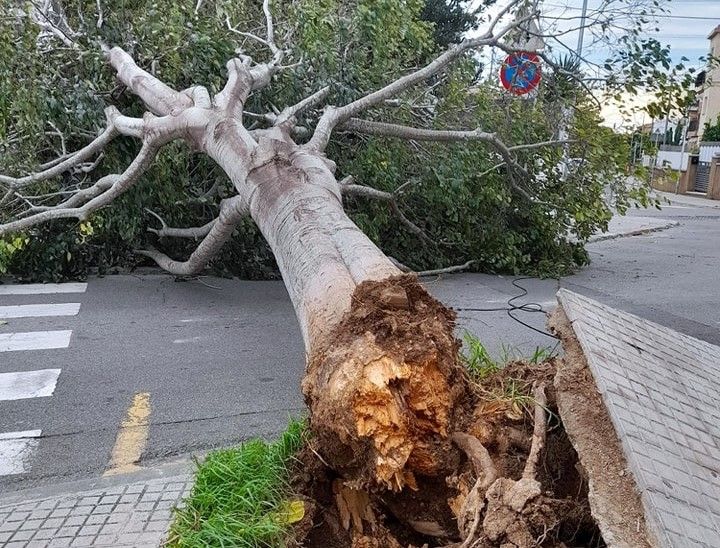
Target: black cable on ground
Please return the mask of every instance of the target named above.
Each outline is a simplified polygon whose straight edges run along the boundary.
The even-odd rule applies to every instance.
[[[532,279],[531,277],[521,277],[513,279],[512,285],[519,289],[522,293],[509,298],[505,307],[483,308],[455,308],[459,311],[490,312],[505,311],[510,318],[529,329],[546,336],[557,340],[559,337],[546,331],[542,330],[530,325],[513,315],[513,312],[517,311],[533,313],[538,312],[547,313],[539,303],[532,302],[519,305],[515,305],[514,301],[526,296],[529,291],[518,283],[523,280]]]

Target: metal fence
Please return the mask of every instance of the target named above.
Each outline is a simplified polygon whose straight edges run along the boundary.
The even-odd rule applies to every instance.
[[[683,151],[681,146],[669,145],[660,145],[657,155],[654,162],[652,157],[645,155],[643,157],[643,165],[648,166],[653,165],[659,168],[679,169],[683,171],[687,169],[689,154],[688,150]],[[705,163],[710,163],[715,154],[720,154],[720,142],[701,142],[699,148],[699,161]]]

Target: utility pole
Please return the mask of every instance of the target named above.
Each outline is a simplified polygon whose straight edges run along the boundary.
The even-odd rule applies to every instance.
[[[583,0],[583,5],[582,10],[578,41],[576,52],[577,57],[580,58],[582,57],[582,53],[584,36],[584,30],[586,19],[587,14],[588,0]]]

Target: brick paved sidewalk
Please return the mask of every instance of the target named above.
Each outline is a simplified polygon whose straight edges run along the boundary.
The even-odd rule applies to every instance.
[[[578,294],[562,289],[557,296],[572,325],[621,442],[641,496],[648,524],[655,535],[658,546],[669,548],[720,548],[720,364],[720,347],[688,336],[630,314],[609,307]]]
[[[157,547],[162,544],[172,517],[172,508],[179,504],[192,487],[192,479],[186,465],[164,468],[164,469],[86,481],[17,493],[0,499],[0,546],[7,548],[25,548],[90,546],[107,547]]]

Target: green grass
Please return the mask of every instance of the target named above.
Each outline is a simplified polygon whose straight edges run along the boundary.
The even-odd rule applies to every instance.
[[[498,360],[493,359],[479,338],[465,330],[463,337],[464,345],[461,354],[461,359],[473,379],[478,382],[490,375],[497,372],[507,364],[516,361],[527,361],[532,364],[538,364],[552,358],[557,354],[558,344],[553,347],[545,346],[537,346],[531,355],[527,356],[522,354],[517,348],[503,344],[500,350],[500,355]]]
[[[506,364],[515,361],[525,361],[536,365],[552,358],[556,356],[559,346],[559,342],[552,346],[536,346],[532,354],[528,355],[523,354],[517,347],[506,345],[503,344],[500,351],[500,362]]]
[[[479,381],[492,374],[500,370],[501,365],[492,358],[483,344],[480,339],[469,332],[465,331],[463,336],[464,348],[461,352],[461,358],[471,376],[475,381]]]
[[[278,441],[271,443],[260,440],[249,441],[236,448],[212,452],[198,467],[193,488],[182,509],[176,510],[175,518],[170,530],[167,546],[179,548],[224,547],[258,548],[283,546],[289,529],[288,502],[292,494],[289,485],[289,469],[294,455],[304,444],[305,422],[292,420]]]

